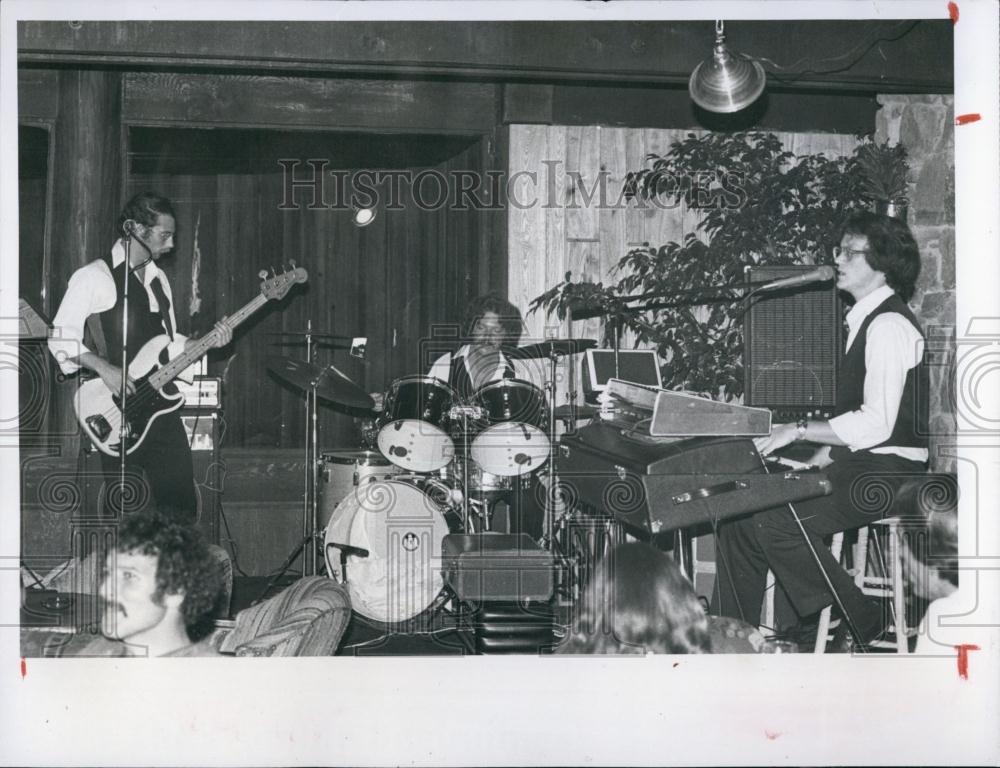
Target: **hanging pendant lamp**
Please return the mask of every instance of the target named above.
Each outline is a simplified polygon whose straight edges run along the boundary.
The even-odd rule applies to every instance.
[[[763,92],[766,82],[765,72],[761,64],[741,54],[732,54],[725,42],[723,21],[716,21],[716,36],[712,56],[697,65],[689,79],[689,92],[693,101],[701,108],[714,113],[732,113],[743,109],[755,101]]]

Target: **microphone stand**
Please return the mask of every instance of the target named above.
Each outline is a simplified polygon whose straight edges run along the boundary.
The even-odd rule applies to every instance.
[[[120,409],[121,413],[119,431],[120,460],[119,465],[119,483],[120,517],[124,518],[125,494],[125,485],[128,427],[127,413],[128,401],[127,385],[128,381],[128,337],[129,315],[129,284],[132,271],[131,258],[131,244],[132,236],[131,229],[126,225],[123,235],[125,267],[123,274],[122,305],[122,319],[120,381]]]

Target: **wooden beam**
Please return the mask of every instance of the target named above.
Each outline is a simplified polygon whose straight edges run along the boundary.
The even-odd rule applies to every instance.
[[[710,21],[409,22],[161,21],[99,22],[23,21],[17,26],[20,61],[163,68],[175,67],[297,72],[301,74],[360,73],[381,77],[419,74],[479,79],[544,79],[550,81],[685,83],[695,65],[710,54],[714,28]],[[737,52],[768,59],[785,68],[789,86],[795,89],[823,87],[883,92],[947,93],[953,91],[952,26],[949,20],[923,20],[908,28],[895,20],[858,21],[733,21],[726,29],[730,46]],[[805,60],[796,70],[786,68]]]
[[[495,118],[495,89],[491,84],[425,81],[337,79],[219,74],[128,72],[123,111],[126,122],[150,125],[173,124],[191,127],[219,125],[339,130],[376,129],[381,133],[432,131],[436,133],[479,133],[492,129]]]
[[[38,121],[49,122],[53,121],[58,117],[59,97],[59,72],[55,70],[24,68],[19,68],[18,73],[18,118],[20,122]]]

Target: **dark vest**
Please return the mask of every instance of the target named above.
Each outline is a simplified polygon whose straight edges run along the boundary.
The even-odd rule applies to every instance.
[[[175,330],[168,328],[169,320],[169,304],[161,286],[154,290],[158,295],[160,312],[151,311],[146,289],[134,272],[129,275],[128,357],[131,361],[146,342],[158,335]],[[114,306],[98,315],[107,345],[107,360],[117,366],[121,366],[122,294],[123,280],[126,273],[124,260],[117,268],[112,268],[111,255],[107,254],[101,258],[108,266],[111,271],[116,290],[116,301]],[[159,277],[154,280],[154,287],[159,280]]]
[[[452,355],[451,360],[448,383],[463,400],[470,401],[474,393],[473,383],[466,369],[466,357]],[[506,379],[514,378],[514,369],[508,360],[502,377]]]
[[[893,294],[872,311],[864,320],[850,349],[843,355],[838,383],[837,398],[835,415],[860,409],[864,399],[864,385],[866,374],[865,358],[868,328],[877,316],[888,313],[897,313],[905,317],[923,337],[923,332],[917,320],[905,302],[898,295]],[[928,409],[929,377],[926,347],[921,362],[907,372],[899,409],[892,433],[888,439],[876,447],[886,446],[924,448],[928,447]]]

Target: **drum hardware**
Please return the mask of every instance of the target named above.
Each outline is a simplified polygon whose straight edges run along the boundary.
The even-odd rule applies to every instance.
[[[315,331],[309,319],[306,330],[280,333],[280,335],[303,335],[306,346],[306,361],[271,355],[267,360],[267,368],[276,375],[306,393],[305,416],[309,432],[305,445],[304,489],[301,542],[292,550],[279,569],[266,584],[258,600],[265,596],[301,553],[302,559],[302,575],[318,575],[319,567],[316,551],[319,532],[317,520],[318,504],[318,398],[322,398],[346,406],[369,409],[375,405],[370,396],[332,366],[322,368],[314,364],[316,337],[337,338],[328,333]]]
[[[330,549],[339,549],[340,565],[340,581],[345,585],[348,581],[347,568],[348,556],[354,556],[360,558],[367,558],[370,554],[369,550],[347,544],[340,542],[330,542],[325,545],[325,555],[328,574],[332,574],[336,571],[331,567],[330,560]]]
[[[596,346],[596,341],[589,339],[550,339],[522,349],[537,357],[548,357],[550,363],[548,379],[544,385],[549,397],[549,435],[547,478],[544,511],[544,531],[542,545],[544,549],[553,550],[555,543],[555,495],[558,491],[558,484],[555,474],[555,466],[557,438],[556,433],[557,410],[555,404],[556,367],[559,357],[566,354],[577,354]],[[575,392],[568,407],[571,414],[575,405]],[[560,528],[564,527],[566,517],[565,512],[560,516]]]

